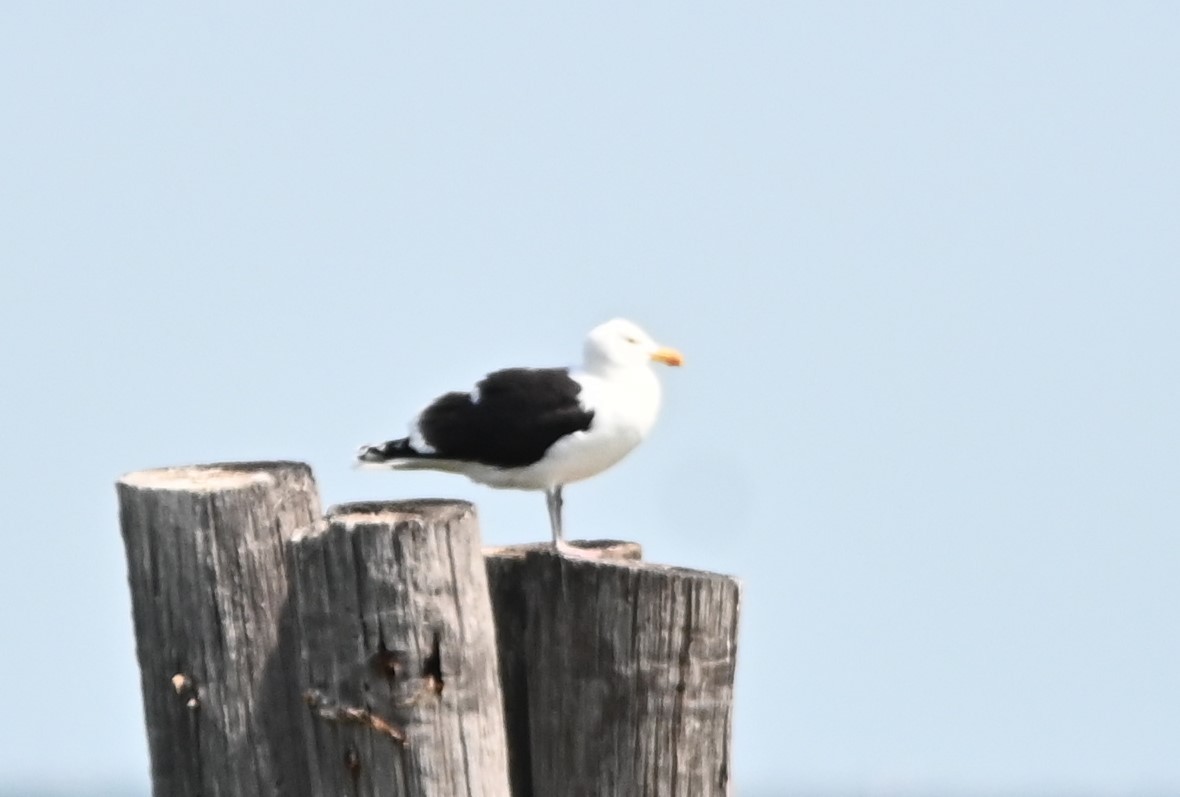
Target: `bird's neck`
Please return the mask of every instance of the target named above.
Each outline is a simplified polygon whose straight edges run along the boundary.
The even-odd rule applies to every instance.
[[[582,365],[581,373],[589,377],[601,386],[598,390],[604,390],[610,393],[619,393],[628,395],[630,401],[641,401],[651,402],[654,407],[658,407],[661,391],[659,381],[654,370],[645,363],[625,365],[601,361]]]
[[[648,375],[655,375],[646,363],[640,364],[622,364],[603,358],[587,357],[580,370],[584,373],[605,379],[616,380],[643,379]]]

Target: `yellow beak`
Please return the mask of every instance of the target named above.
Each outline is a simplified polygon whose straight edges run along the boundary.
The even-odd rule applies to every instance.
[[[672,348],[666,347],[662,347],[651,354],[651,359],[672,366],[681,366],[684,361],[683,355],[678,351]]]

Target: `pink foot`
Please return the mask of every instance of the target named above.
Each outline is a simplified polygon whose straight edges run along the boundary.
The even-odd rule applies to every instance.
[[[593,548],[583,548],[576,546],[564,541],[556,541],[555,546],[557,551],[560,555],[570,559],[591,560],[598,560],[602,558],[602,550]]]

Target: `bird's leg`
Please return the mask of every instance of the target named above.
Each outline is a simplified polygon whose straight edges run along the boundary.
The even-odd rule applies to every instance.
[[[554,489],[554,497],[556,524],[556,539],[564,543],[563,516],[563,506],[562,485],[557,485]]]
[[[564,542],[561,524],[561,506],[560,487],[550,488],[545,490],[548,511],[554,545],[559,551],[563,548]]]
[[[562,555],[569,557],[577,557],[581,551],[565,541],[562,524],[562,515],[563,501],[561,484],[546,490],[546,496],[554,545],[557,552]]]
[[[594,559],[599,558],[598,551],[581,548],[570,544],[565,540],[563,531],[562,512],[563,506],[562,485],[546,490],[546,495],[555,549],[559,554],[568,558],[587,559]]]

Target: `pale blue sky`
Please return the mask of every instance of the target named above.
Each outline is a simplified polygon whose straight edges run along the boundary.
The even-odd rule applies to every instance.
[[[1,794],[38,782],[80,794],[99,783],[146,789],[146,757],[113,480],[128,469],[196,461],[292,457],[314,466],[326,501],[444,495],[477,501],[490,543],[545,539],[542,497],[490,491],[449,476],[357,473],[348,467],[356,444],[396,433],[424,401],[502,364],[564,364],[593,323],[624,314],[687,354],[688,367],[665,375],[667,408],[650,442],[617,470],[566,491],[571,534],[638,538],[656,560],[734,572],[746,581],[736,732],[737,782],[748,788],[812,787],[860,793],[1180,793],[1180,7],[1170,3],[795,3],[393,4],[160,4],[39,2],[7,4],[0,14],[0,370],[4,380],[0,462],[7,517],[0,571]]]

